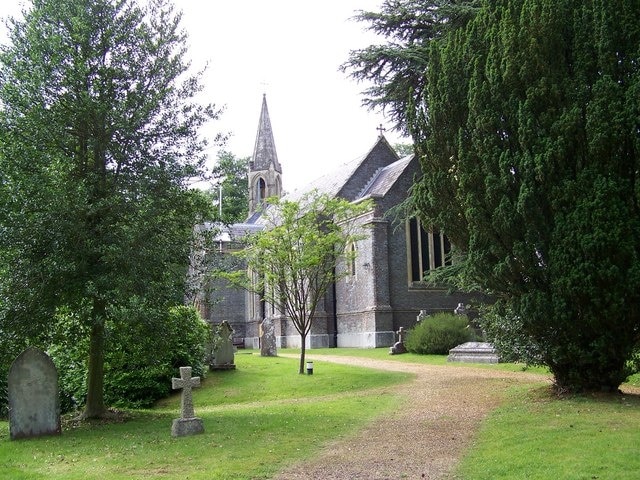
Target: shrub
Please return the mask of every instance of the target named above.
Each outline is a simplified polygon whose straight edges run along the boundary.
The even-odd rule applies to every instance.
[[[107,323],[104,388],[105,402],[110,406],[134,408],[149,407],[157,400],[171,394],[171,377],[179,377],[179,366],[192,366],[193,376],[202,376],[205,372],[204,352],[210,329],[193,307],[176,306],[163,314],[157,313],[133,306],[114,313],[114,321]],[[85,404],[88,349],[88,335],[81,334],[72,342],[59,342],[50,349],[51,355],[58,369],[60,384],[62,410],[66,411]],[[78,323],[63,318],[60,323],[62,332],[57,338],[71,338],[73,330],[77,335]]]
[[[469,327],[467,316],[443,312],[432,315],[425,318],[416,325],[413,329],[409,330],[405,345],[410,352],[421,354],[447,354],[450,349],[462,343],[469,341],[473,338],[473,333]]]
[[[522,320],[508,308],[498,305],[493,305],[486,308],[482,313],[480,324],[484,332],[487,339],[499,353],[501,360],[508,362],[520,362],[530,365],[543,365],[542,350],[537,344],[533,337],[525,333]]]
[[[209,327],[200,317],[195,308],[183,306],[172,307],[163,317],[154,319],[153,334],[149,333],[149,320],[136,322],[128,328],[117,328],[110,332],[109,343],[110,347],[105,358],[105,400],[108,405],[123,407],[149,407],[157,400],[171,394],[171,377],[179,377],[179,366],[191,366],[193,376],[203,376],[205,372],[205,346],[209,333]]]

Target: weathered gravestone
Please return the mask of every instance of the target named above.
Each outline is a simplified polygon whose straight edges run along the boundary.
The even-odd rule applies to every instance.
[[[402,326],[396,333],[398,336],[398,340],[390,349],[389,354],[393,355],[398,354],[407,353],[407,350],[404,344],[405,336],[405,332]]]
[[[8,394],[10,438],[14,439],[36,437],[47,435],[61,435],[60,410],[57,369],[49,356],[37,348],[29,347],[18,356],[12,364],[8,373]]]
[[[269,357],[273,357],[277,356],[277,351],[275,329],[275,325],[273,319],[269,318],[265,318],[262,322],[261,327],[262,332],[260,345],[261,351],[261,356]]]
[[[191,377],[192,367],[180,367],[180,378],[172,378],[172,389],[182,389],[181,395],[181,418],[173,420],[172,428],[171,432],[172,436],[184,436],[203,433],[204,429],[202,419],[195,417],[192,395],[192,388],[200,386],[200,377]]]
[[[225,319],[217,328],[217,335],[216,344],[213,351],[213,360],[209,370],[229,370],[237,368],[234,361],[233,330],[228,322]]]

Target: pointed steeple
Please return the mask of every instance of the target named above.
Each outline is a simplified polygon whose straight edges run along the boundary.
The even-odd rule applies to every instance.
[[[278,160],[266,100],[266,94],[263,94],[262,106],[254,150],[249,166],[248,178],[249,186],[249,217],[261,210],[266,198],[274,196],[282,197],[282,170]]]
[[[256,139],[252,160],[252,169],[257,171],[262,170],[268,170],[272,164],[273,168],[276,172],[282,173],[281,167],[278,161],[273,134],[266,101],[266,94],[263,94],[262,106]]]

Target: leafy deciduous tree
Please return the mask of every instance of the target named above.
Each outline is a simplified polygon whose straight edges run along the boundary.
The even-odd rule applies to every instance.
[[[189,191],[186,184],[202,170],[204,141],[196,135],[201,124],[218,116],[212,106],[200,106],[192,100],[200,88],[199,75],[190,75],[185,57],[186,37],[179,27],[180,17],[166,0],[151,0],[144,9],[133,0],[34,0],[21,20],[10,20],[10,43],[0,51],[0,197],[2,201],[0,263],[4,266],[0,280],[0,330],[45,342],[58,309],[72,310],[81,328],[89,332],[88,387],[85,417],[105,415],[104,388],[105,323],[131,302],[142,303],[150,310],[163,310],[181,302],[190,238],[199,213],[206,208],[202,195]]]
[[[214,206],[218,212],[218,220],[227,225],[244,221],[248,213],[248,171],[249,157],[243,158],[238,158],[230,152],[226,151],[220,151],[217,157],[217,163],[213,170],[212,178],[217,185],[210,192]],[[220,199],[223,201],[220,206]]]
[[[247,246],[238,253],[246,262],[249,274],[242,277],[242,286],[250,291],[258,294],[290,319],[300,335],[301,349],[299,373],[304,373],[306,340],[311,328],[317,306],[329,288],[341,274],[336,272],[335,265],[340,258],[348,259],[354,253],[348,246],[362,237],[364,231],[353,222],[354,218],[372,208],[370,202],[352,203],[340,198],[335,198],[313,191],[296,200],[270,198],[263,212],[264,230],[247,236]],[[238,282],[238,276],[232,280]]]

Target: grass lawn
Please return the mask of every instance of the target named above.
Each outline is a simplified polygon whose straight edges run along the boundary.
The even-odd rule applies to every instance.
[[[481,428],[473,448],[461,463],[454,478],[469,480],[484,480],[517,479],[540,480],[557,479],[567,480],[600,479],[630,480],[640,478],[640,397],[636,395],[585,395],[560,399],[550,394],[548,388],[519,388],[511,390],[506,403],[491,414]]]
[[[205,434],[173,439],[170,434],[172,420],[179,416],[179,394],[161,402],[152,410],[130,412],[131,418],[126,423],[84,425],[74,428],[68,423],[61,436],[17,441],[9,441],[8,422],[0,422],[0,479],[146,479],[150,478],[229,479],[253,479],[268,478],[286,465],[311,455],[326,442],[356,429],[371,419],[392,409],[398,400],[390,387],[411,377],[405,374],[377,371],[318,362],[314,375],[298,375],[298,360],[286,358],[263,358],[256,354],[242,353],[236,355],[237,371],[209,373],[201,388],[194,390],[195,414],[204,420]]]
[[[240,351],[236,356],[237,371],[210,373],[194,396],[196,415],[204,420],[205,434],[174,439],[170,435],[171,421],[179,415],[179,394],[166,399],[150,410],[128,412],[131,419],[119,424],[65,425],[62,436],[18,441],[9,441],[7,422],[0,422],[0,479],[140,479],[144,478],[235,479],[268,479],[287,465],[308,457],[334,438],[346,435],[397,406],[400,400],[394,393],[393,385],[411,380],[408,374],[384,372],[322,362],[322,355],[347,355],[406,362],[448,365],[452,368],[464,368],[459,364],[446,364],[446,356],[388,355],[388,349],[316,349],[308,351],[307,358],[314,361],[314,375],[297,375],[298,360],[294,358],[265,358],[252,351]],[[559,399],[551,394],[549,388],[534,383],[511,388],[505,394],[505,402],[484,421],[472,447],[454,473],[454,478],[465,480],[534,479],[636,479],[640,470],[640,395],[587,395]],[[522,365],[501,364],[482,367],[522,372]],[[636,375],[629,384],[640,385]],[[546,373],[544,369],[527,369],[532,372]],[[285,350],[279,352],[298,354],[297,350]]]

